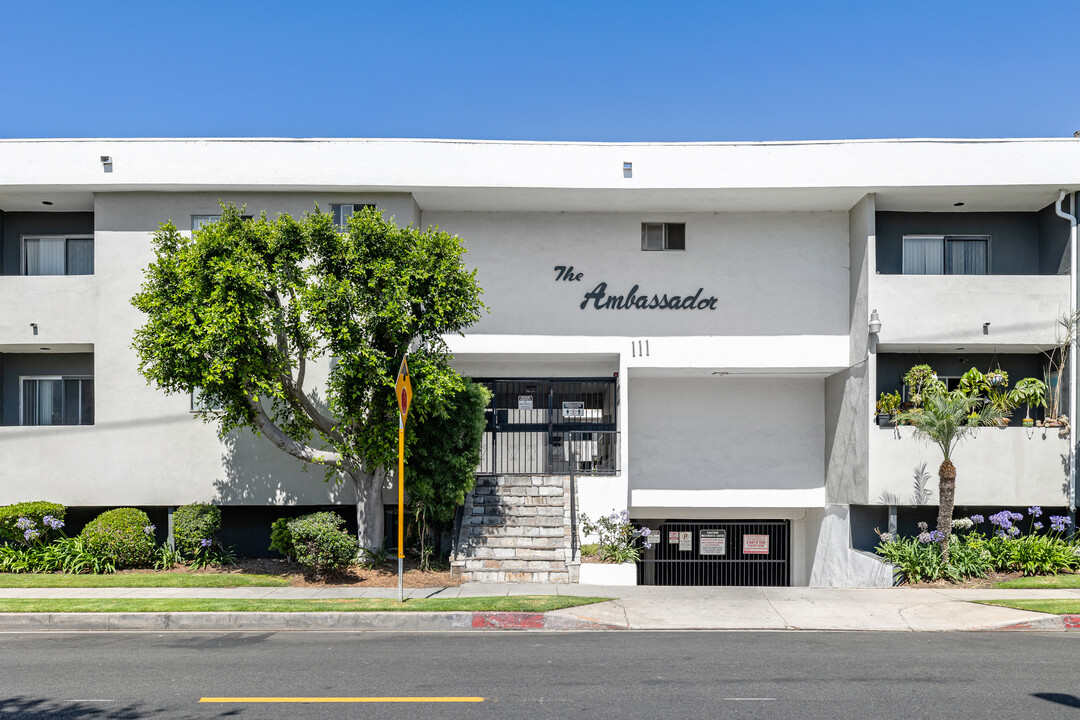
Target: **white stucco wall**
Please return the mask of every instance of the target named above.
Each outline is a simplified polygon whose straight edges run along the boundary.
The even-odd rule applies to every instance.
[[[739,336],[828,335],[848,337],[847,213],[521,213],[472,213],[424,212],[422,221],[466,238],[466,262],[477,269],[489,313],[469,332],[473,334],[647,336]],[[638,295],[694,295],[701,289],[700,298],[716,297],[715,309],[596,309],[591,301],[583,310],[581,303],[601,283],[606,283],[608,295],[627,295],[636,284]],[[686,251],[641,251],[642,222],[678,222],[686,224]],[[556,281],[556,266],[573,266],[577,281]]]
[[[0,276],[0,298],[18,298],[0,314],[0,344],[14,343],[28,351],[47,346],[94,351],[95,425],[83,427],[0,427],[0,457],[19,459],[0,464],[0,504],[43,498],[71,505],[176,505],[200,500],[232,505],[353,503],[356,495],[352,486],[325,482],[322,468],[312,467],[306,473],[301,463],[248,432],[220,440],[213,426],[204,424],[191,415],[188,395],[168,397],[146,383],[137,370],[137,357],[131,345],[134,330],[144,319],[129,303],[142,281],[142,269],[152,261],[151,233],[161,221],[172,218],[182,231],[190,228],[190,215],[215,213],[219,195],[123,193],[99,196],[95,211],[95,274],[91,276],[44,278]],[[279,195],[219,197],[248,205],[248,210],[299,214],[313,208],[316,199],[325,210],[331,202],[376,202],[390,214],[416,220],[415,206],[408,195],[327,195],[313,196]],[[309,368],[307,387],[314,389],[327,370],[317,364]],[[31,321],[39,324],[39,336],[32,336]]]
[[[715,515],[731,507],[805,507],[824,504],[823,417],[823,381],[818,378],[777,377],[773,378],[640,378],[631,376],[629,391],[629,483],[632,506],[711,507]]]
[[[1069,308],[1069,277],[1064,275],[1002,275],[980,276],[954,275],[883,275],[872,275],[870,286],[870,306],[879,310],[882,326],[878,341],[881,346],[921,344],[946,348],[950,351],[959,346],[988,345],[1000,348],[1011,345],[1049,347],[1055,345],[1061,334],[1058,319]],[[984,333],[983,323],[991,323]],[[915,303],[918,312],[911,311]]]
[[[1010,427],[1005,429],[980,428],[976,437],[965,440],[954,449],[953,462],[957,469],[955,504],[960,505],[987,505],[1014,506],[1031,505],[1061,506],[1067,504],[1067,479],[1068,438],[1060,436],[1058,429]],[[914,439],[912,427],[901,427],[894,430],[871,429],[869,446],[870,458],[869,503],[911,505],[914,488],[914,470],[925,462],[932,494],[928,504],[937,504],[937,472],[942,460],[939,448],[924,441]]]

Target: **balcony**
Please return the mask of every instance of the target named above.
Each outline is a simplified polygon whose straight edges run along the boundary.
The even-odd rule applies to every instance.
[[[951,351],[956,345],[991,344],[1003,349],[1010,346],[1029,349],[1033,346],[1047,347],[1055,344],[1059,334],[1058,318],[1069,309],[1069,275],[887,275],[872,275],[869,291],[869,307],[878,309],[883,326],[878,337],[879,346],[911,345],[934,346]]]
[[[1068,438],[1056,428],[1034,428],[1012,427],[1002,428],[979,428],[975,437],[964,440],[954,451],[953,461],[957,469],[955,504],[963,505],[1015,507],[1030,505],[1060,507],[1068,503]],[[869,500],[870,504],[901,505],[937,504],[938,472],[942,457],[939,448],[925,441],[914,439],[912,427],[898,427],[890,431],[872,431],[869,435]],[[924,483],[930,495],[917,498],[917,470],[923,463],[929,479]]]
[[[96,337],[97,316],[100,310],[95,275],[67,276],[35,276],[1,275],[0,280],[0,334],[0,345],[11,344],[49,345],[65,343],[89,343]]]

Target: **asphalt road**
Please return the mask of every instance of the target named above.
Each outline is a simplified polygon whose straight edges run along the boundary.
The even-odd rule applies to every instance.
[[[430,634],[370,633],[165,634],[163,633],[0,634],[0,718],[35,720],[58,718],[576,718],[809,718],[1080,717],[1080,633],[852,633],[742,632],[470,633]],[[389,698],[418,697],[470,699],[456,702],[199,702],[203,698]]]

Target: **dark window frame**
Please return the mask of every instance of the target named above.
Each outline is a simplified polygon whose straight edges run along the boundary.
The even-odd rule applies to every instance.
[[[94,234],[78,233],[67,234],[63,233],[53,234],[44,233],[20,235],[20,260],[19,275],[26,277],[67,277],[95,275],[96,243]],[[44,274],[29,274],[29,260],[26,250],[27,241],[39,241],[45,239],[64,239],[64,273],[48,275]],[[90,273],[70,273],[70,255],[69,245],[72,240],[77,241],[89,240],[91,249],[90,258]]]
[[[641,227],[641,250],[647,252],[686,251],[685,232],[686,223],[652,222],[642,222]],[[660,246],[657,247],[655,242],[656,238],[650,234],[658,230],[660,234]]]
[[[901,274],[908,275],[932,274],[937,275],[992,275],[992,236],[988,234],[930,233],[908,233],[901,236]],[[904,245],[909,238],[914,239],[941,239],[942,257],[942,273],[919,273],[909,272],[904,263]],[[985,244],[986,252],[986,273],[959,273],[953,272],[949,262],[950,255],[948,251],[948,243],[960,241],[980,241]]]

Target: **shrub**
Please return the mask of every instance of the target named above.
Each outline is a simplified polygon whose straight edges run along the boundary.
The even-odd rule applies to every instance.
[[[991,571],[1005,572],[1019,571],[1026,575],[1055,574],[1080,570],[1080,546],[1061,537],[1069,523],[1066,516],[1050,516],[1051,532],[1040,535],[1043,524],[1035,520],[1043,515],[1041,508],[1034,506],[1028,509],[1031,518],[1031,532],[1024,535],[1016,523],[1023,519],[1023,514],[1005,510],[987,518],[995,529],[989,537],[972,529],[988,520],[980,515],[954,520],[953,527],[959,532],[950,537],[950,562],[943,566],[935,532],[929,532],[925,523],[919,523],[921,533],[915,538],[894,538],[887,533],[878,533],[882,541],[876,550],[878,554],[898,566],[898,571],[908,582],[931,581],[943,578],[955,580],[971,577],[984,577]]]
[[[81,537],[62,538],[49,545],[34,545],[23,549],[10,546],[0,546],[0,572],[22,573],[61,572],[76,574],[87,573],[110,573],[115,571],[115,567],[109,562],[96,557],[87,550],[85,539]]]
[[[356,560],[359,549],[357,539],[339,528],[344,524],[344,520],[334,512],[320,512],[307,515],[288,521],[286,525],[290,542],[294,550],[296,559],[305,569],[321,574],[330,574],[344,570]]]
[[[44,524],[44,518],[49,515],[55,520],[63,522],[67,509],[61,504],[42,501],[34,501],[21,503],[0,507],[0,543],[24,543],[26,530],[17,526],[20,518],[25,518],[33,522],[38,529],[44,531],[45,535],[42,539],[48,538],[50,529]]]
[[[148,565],[155,550],[154,528],[145,512],[134,508],[120,508],[104,512],[92,521],[82,530],[81,537],[85,539],[87,549],[93,556],[118,568]]]
[[[598,539],[598,554],[602,562],[616,563],[638,562],[640,555],[640,549],[634,545],[639,536],[645,549],[649,549],[652,545],[649,536],[650,532],[649,528],[643,527],[635,530],[629,519],[629,512],[625,510],[619,512],[613,511],[609,516],[603,516],[595,523],[584,513],[579,514],[585,535],[596,535]]]
[[[213,543],[214,537],[221,525],[221,510],[212,504],[202,503],[193,503],[176,508],[173,514],[173,531],[176,549],[185,557],[192,557],[207,553]]]
[[[942,565],[940,547],[934,542],[921,542],[916,538],[896,538],[881,543],[876,549],[879,555],[897,566],[897,571],[907,583],[938,580],[943,576],[945,569]]]
[[[296,553],[288,527],[288,523],[294,518],[281,518],[273,522],[271,529],[271,540],[269,549],[276,551],[290,559],[295,558]]]

